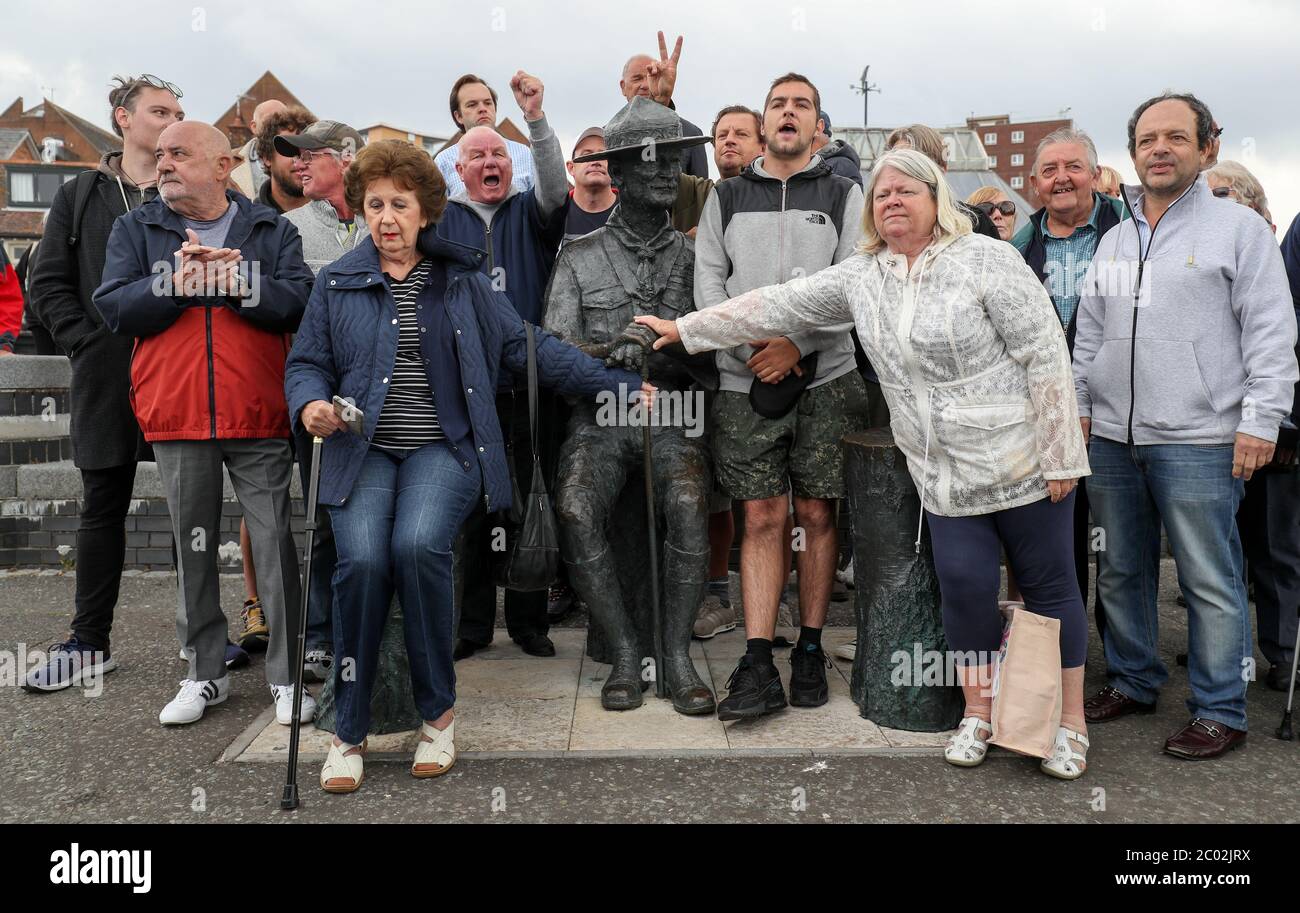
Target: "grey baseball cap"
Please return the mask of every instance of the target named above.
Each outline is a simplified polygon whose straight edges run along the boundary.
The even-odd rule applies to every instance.
[[[320,120],[313,123],[298,134],[282,134],[275,137],[274,144],[277,151],[284,156],[293,157],[301,150],[329,149],[340,152],[347,151],[354,153],[364,145],[364,140],[358,131],[345,124],[330,120]]]
[[[604,130],[600,127],[593,126],[584,130],[575,143],[572,154],[576,156],[578,148],[582,145],[585,140],[592,137],[600,138],[604,143],[605,137]]]

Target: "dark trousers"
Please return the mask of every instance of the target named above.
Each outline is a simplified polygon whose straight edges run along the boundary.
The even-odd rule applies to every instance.
[[[944,633],[952,651],[979,657],[974,663],[985,666],[999,651],[1003,621],[998,610],[999,554],[1004,546],[1028,611],[1060,620],[1060,648],[1062,669],[1084,666],[1087,646],[1087,618],[1076,582],[1072,575],[1072,519],[1076,492],[1054,504],[1047,498],[1025,505],[982,515],[955,517],[939,516],[926,511],[940,589]]]
[[[1256,473],[1245,485],[1245,494],[1236,516],[1246,558],[1248,579],[1254,586],[1257,634],[1260,651],[1272,665],[1291,666],[1295,643],[1300,603],[1300,475],[1297,471],[1268,469]]]
[[[308,650],[315,648],[333,649],[332,620],[332,581],[337,558],[329,511],[318,508],[316,515],[317,525],[312,552],[310,591],[308,597],[308,613],[305,643]],[[310,495],[310,467],[312,455],[312,435],[301,428],[294,436],[294,445],[298,462],[304,500]]]
[[[1087,487],[1087,478],[1080,478],[1075,492],[1074,533],[1074,559],[1079,588],[1085,607],[1088,601],[1090,565],[1094,563],[1090,526],[1090,506]],[[1106,624],[1104,607],[1100,592],[1096,591],[1094,598],[1095,621],[1099,637],[1104,640]]]
[[[76,549],[76,569],[75,612],[71,628],[78,640],[99,650],[110,651],[110,634],[115,606],[118,599],[126,546],[125,521],[129,508],[137,464],[133,463],[102,469],[82,469],[83,495]]]
[[[460,611],[459,637],[483,645],[492,641],[496,615],[496,589],[491,574],[494,530],[501,522],[501,516],[486,513],[481,499],[466,522],[460,559],[464,572],[464,589]],[[532,459],[529,436],[528,398],[526,390],[516,392],[498,391],[496,399],[497,414],[515,471],[520,491],[526,494],[531,483]],[[547,634],[549,628],[546,590],[524,593],[506,589],[504,606],[507,629],[511,639],[520,639],[533,633]],[[544,468],[550,465],[548,443],[554,425],[551,414],[554,398],[542,390],[539,396],[539,438]]]

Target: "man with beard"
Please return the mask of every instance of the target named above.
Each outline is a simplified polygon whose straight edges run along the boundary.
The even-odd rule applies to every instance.
[[[314,115],[302,106],[290,106],[267,117],[256,137],[258,157],[266,171],[268,178],[257,192],[256,200],[281,214],[300,208],[309,202],[303,191],[302,178],[294,169],[294,156],[284,155],[276,148],[274,140],[279,135],[300,133],[317,120]]]

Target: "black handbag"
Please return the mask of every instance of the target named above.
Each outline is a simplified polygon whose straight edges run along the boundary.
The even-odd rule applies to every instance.
[[[510,590],[526,592],[546,589],[557,579],[559,567],[558,527],[538,455],[537,404],[538,392],[534,327],[525,321],[528,349],[527,372],[530,430],[530,445],[533,465],[530,490],[526,499],[521,497],[513,458],[508,454],[513,504],[504,517],[505,548],[493,556],[493,577],[496,585]]]

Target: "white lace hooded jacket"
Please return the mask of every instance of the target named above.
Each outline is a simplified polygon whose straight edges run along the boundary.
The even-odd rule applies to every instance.
[[[941,516],[979,515],[1032,503],[1048,495],[1045,480],[1071,479],[1091,474],[1079,422],[1070,359],[1060,321],[1045,289],[1011,245],[976,233],[932,242],[908,271],[906,257],[885,251],[857,255],[806,278],[754,290],[717,306],[684,316],[676,322],[686,350],[695,353],[852,320],[891,410],[891,428],[922,498],[923,507]]]

